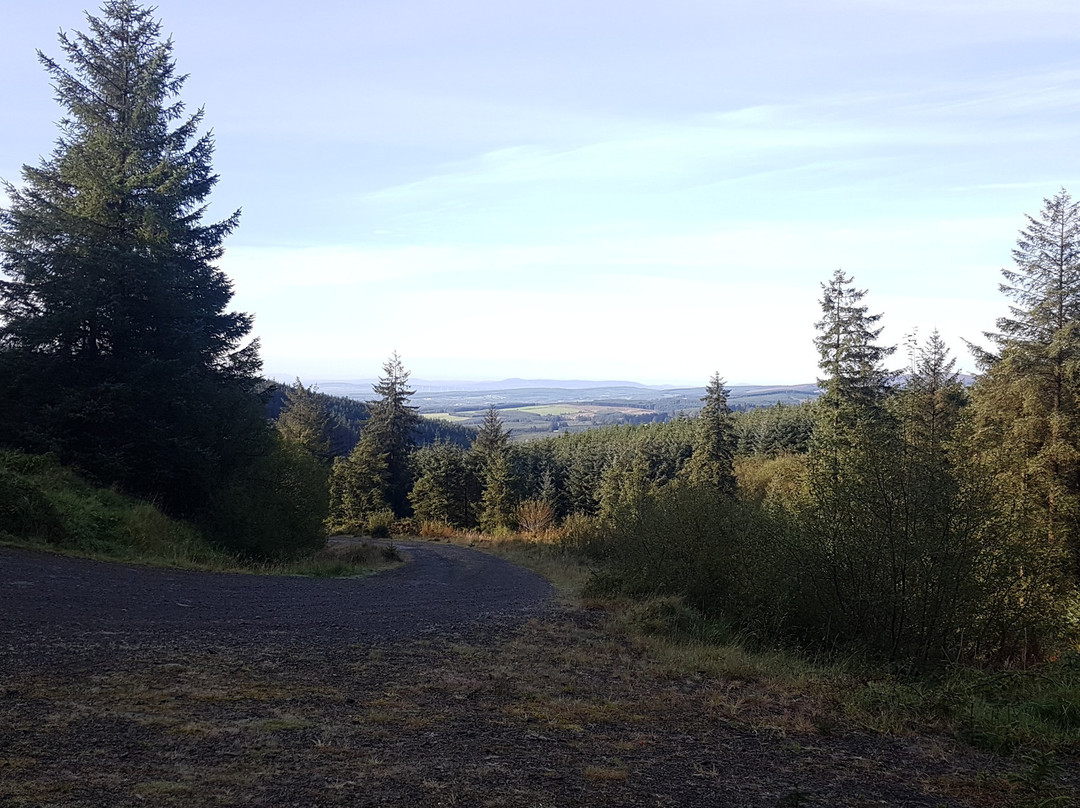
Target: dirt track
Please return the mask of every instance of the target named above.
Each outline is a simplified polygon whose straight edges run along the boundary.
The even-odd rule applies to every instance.
[[[553,607],[548,585],[532,574],[462,547],[411,545],[412,564],[362,580],[324,580],[182,573],[0,550],[0,805],[9,806],[494,806],[887,806],[1008,805],[1013,795],[1006,781],[987,791],[978,775],[1001,764],[940,741],[890,739],[859,732],[804,702],[749,683],[667,673],[632,643],[597,628],[598,615]]]
[[[371,645],[465,630],[540,614],[553,591],[541,577],[491,556],[454,546],[423,543],[397,543],[410,555],[411,563],[366,579],[322,579],[191,572],[97,562],[0,548],[0,671],[54,664],[77,665],[139,646],[200,650],[251,645]]]

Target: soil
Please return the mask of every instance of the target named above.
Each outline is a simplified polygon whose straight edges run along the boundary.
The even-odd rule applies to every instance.
[[[658,668],[634,642],[603,629],[604,615],[559,605],[544,579],[486,554],[446,544],[403,544],[411,563],[368,578],[330,580],[182,572],[0,549],[0,804],[7,806],[330,806],[940,806],[1021,804],[1024,795],[1005,779],[1003,763],[938,739],[883,737],[860,731],[799,701],[768,696],[752,683],[673,675]]]

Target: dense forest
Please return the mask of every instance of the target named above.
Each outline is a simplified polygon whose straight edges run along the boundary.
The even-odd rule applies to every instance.
[[[723,377],[711,376],[699,415],[662,423],[611,426],[514,445],[494,408],[475,434],[422,420],[410,402],[409,374],[397,353],[388,359],[369,403],[347,403],[297,384],[283,389],[263,379],[251,315],[230,311],[232,283],[216,265],[240,213],[212,223],[202,219],[214,182],[212,136],[200,133],[203,112],[187,113],[178,97],[184,82],[152,11],[127,0],[107,0],[88,34],[60,35],[67,65],[41,56],[65,113],[53,153],[5,188],[10,202],[0,213],[0,409],[0,444],[26,454],[50,455],[96,482],[153,502],[231,551],[250,558],[296,554],[321,546],[328,531],[437,535],[468,530],[543,538],[598,563],[597,589],[633,596],[671,594],[757,640],[826,649],[857,647],[887,659],[931,666],[947,662],[1032,663],[1077,646],[1080,615],[1080,208],[1064,190],[1047,200],[1021,233],[1002,281],[1006,310],[984,348],[973,346],[981,373],[969,387],[962,383],[948,348],[936,333],[897,356],[852,278],[839,270],[822,284],[817,328],[821,397],[815,403],[731,412]],[[34,492],[8,485],[0,495],[0,530],[12,524]]]

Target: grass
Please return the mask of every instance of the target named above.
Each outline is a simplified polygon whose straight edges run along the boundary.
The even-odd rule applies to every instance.
[[[580,604],[605,614],[607,632],[641,646],[660,677],[706,677],[738,685],[713,705],[717,715],[752,717],[769,705],[773,724],[778,714],[786,716],[787,728],[826,734],[835,729],[833,714],[848,724],[893,735],[941,735],[957,739],[974,748],[1001,756],[1080,755],[1080,652],[1028,670],[991,670],[962,665],[933,675],[905,676],[861,658],[816,658],[791,650],[755,647],[734,634],[722,621],[710,620],[673,597],[642,600],[589,596],[589,583],[595,568],[555,540],[512,534],[497,538],[474,533],[457,533],[450,541],[476,547],[538,572],[553,583],[564,602]]]
[[[397,554],[380,547],[359,546],[327,549],[293,559],[260,562],[242,558],[212,545],[192,525],[167,517],[153,505],[89,483],[50,458],[0,450],[0,545],[40,550],[100,560],[212,571],[316,576],[320,577],[360,575],[401,562]]]
[[[525,412],[541,416],[559,416],[577,414],[584,411],[579,407],[570,405],[539,405],[506,409],[502,412]]]
[[[457,423],[469,421],[472,416],[452,414],[445,412],[439,413],[424,413],[423,417],[431,419],[437,419]]]

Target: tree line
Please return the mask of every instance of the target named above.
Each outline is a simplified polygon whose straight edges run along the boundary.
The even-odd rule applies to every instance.
[[[881,314],[871,314],[852,278],[839,270],[821,286],[821,319],[816,323],[821,395],[815,403],[732,413],[722,377],[711,377],[699,416],[656,424],[609,427],[512,445],[493,407],[470,448],[440,442],[408,452],[402,478],[379,470],[395,450],[375,440],[367,454],[334,465],[335,497],[350,489],[344,469],[365,469],[351,495],[356,510],[337,509],[337,528],[363,528],[367,505],[411,520],[410,530],[478,529],[484,532],[549,534],[605,564],[604,587],[631,594],[678,594],[750,635],[832,647],[854,645],[893,658],[932,664],[949,661],[1033,662],[1075,645],[1080,608],[1080,274],[1080,206],[1062,189],[1021,232],[1002,290],[1012,305],[986,337],[992,348],[973,347],[982,373],[967,387],[939,333],[906,342],[903,367],[890,367],[897,348],[881,343]],[[369,484],[388,495],[364,498],[355,494]]]

